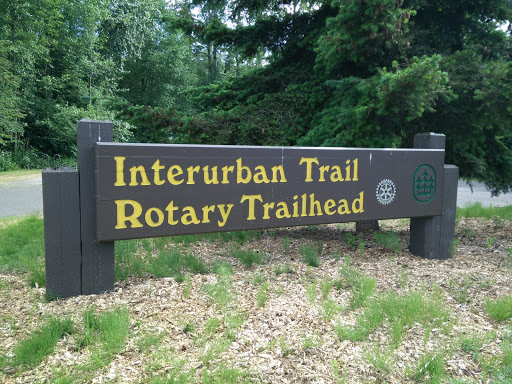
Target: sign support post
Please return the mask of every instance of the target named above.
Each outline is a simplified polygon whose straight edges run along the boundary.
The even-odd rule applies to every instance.
[[[98,243],[97,238],[97,222],[95,166],[95,156],[94,147],[97,142],[113,142],[113,132],[112,123],[107,121],[95,121],[82,119],[78,123],[78,160],[80,195],[81,246],[82,262],[81,270],[82,284],[81,294],[95,294],[108,291],[113,289],[115,280],[114,265],[114,242],[106,242]]]
[[[62,168],[57,170],[51,169],[46,169],[42,172],[45,254],[46,294],[48,298],[77,296],[81,294],[81,262],[80,239],[80,218],[78,172],[73,168]]]
[[[458,175],[459,173],[458,167],[451,165],[444,165],[444,181],[442,195],[442,212],[440,216],[415,218],[411,218],[410,229],[410,243],[409,250],[415,255],[431,259],[447,259],[451,257],[451,247],[454,236],[457,194]],[[421,133],[414,136],[414,148],[425,149],[445,149],[445,135],[432,133]]]

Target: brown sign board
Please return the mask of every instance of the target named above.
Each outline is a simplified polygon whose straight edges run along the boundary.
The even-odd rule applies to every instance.
[[[104,241],[238,230],[256,229],[409,217],[428,217],[441,215],[443,183],[444,149],[363,149],[341,148],[263,147],[138,144],[96,143],[97,239]]]

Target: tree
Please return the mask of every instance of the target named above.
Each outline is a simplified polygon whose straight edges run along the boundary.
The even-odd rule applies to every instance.
[[[235,8],[239,14],[247,15],[245,24],[236,26],[218,25],[210,34],[219,42],[233,47],[247,59],[259,49],[267,52],[267,66],[242,78],[202,88],[193,94],[202,114],[201,119],[215,119],[219,126],[229,126],[229,135],[222,135],[237,143],[264,144],[310,145],[411,147],[414,134],[424,131],[436,131],[447,135],[447,161],[459,165],[462,176],[483,180],[495,194],[512,188],[512,167],[510,123],[510,36],[500,29],[512,13],[512,4],[506,0],[452,2],[447,0],[335,0],[301,8],[299,12],[291,12],[290,1],[240,1]]]

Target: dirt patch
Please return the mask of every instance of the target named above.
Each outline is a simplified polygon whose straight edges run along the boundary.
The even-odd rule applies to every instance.
[[[36,329],[50,316],[70,317],[80,329],[84,312],[91,308],[100,312],[124,305],[130,312],[130,332],[125,348],[108,365],[96,371],[87,382],[148,382],[152,377],[165,375],[176,370],[194,372],[189,382],[202,382],[201,372],[224,365],[251,373],[250,382],[281,383],[297,383],[380,382],[397,383],[414,382],[410,374],[423,356],[442,352],[445,376],[482,381],[482,362],[459,346],[464,337],[475,335],[484,339],[478,352],[485,360],[499,355],[508,324],[492,321],[484,309],[485,300],[512,294],[511,243],[512,223],[500,220],[461,219],[457,225],[454,258],[443,261],[418,258],[407,252],[408,226],[406,219],[381,222],[382,230],[398,232],[402,251],[384,249],[370,233],[356,239],[353,225],[334,225],[270,231],[245,246],[263,254],[265,263],[248,269],[231,257],[228,244],[197,243],[190,246],[193,253],[212,265],[219,260],[233,265],[234,273],[223,277],[218,274],[192,275],[189,282],[178,282],[170,278],[131,278],[115,286],[115,292],[46,302],[44,288],[28,288],[23,275],[0,275],[0,351],[11,355],[16,344],[27,337],[27,332]],[[353,292],[344,284],[335,284],[342,279],[341,269],[349,259],[351,266],[361,274],[375,279],[374,297],[389,291],[400,295],[415,292],[442,303],[450,316],[440,327],[429,329],[418,323],[407,329],[405,338],[395,347],[391,347],[391,329],[385,324],[371,332],[366,340],[352,341],[341,339],[336,330],[339,326],[354,326],[366,308],[349,308]],[[55,351],[36,368],[22,372],[5,372],[0,374],[0,381],[7,383],[33,382],[37,379],[44,382],[61,377],[80,376],[80,365],[89,362],[91,350],[76,348],[76,334],[60,339]],[[321,248],[320,265],[316,268],[306,265],[299,250],[308,244]],[[215,286],[224,289],[225,302],[210,293]],[[150,337],[158,340],[146,348],[141,346]],[[322,287],[322,282],[332,282],[332,288],[328,290]]]

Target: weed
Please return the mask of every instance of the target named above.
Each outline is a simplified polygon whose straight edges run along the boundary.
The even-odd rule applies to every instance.
[[[234,367],[228,367],[225,363],[221,363],[221,364],[213,369],[209,369],[205,368],[202,372],[201,383],[206,384],[249,384],[254,382],[253,376],[250,372]]]
[[[348,246],[354,249],[356,249],[361,242],[364,242],[361,233],[356,234],[352,233],[347,233],[344,238],[345,241]]]
[[[136,240],[115,241],[115,276],[117,281],[124,281],[130,276],[142,277],[144,274],[146,269],[145,264],[142,258],[136,254],[138,249],[138,244]]]
[[[233,266],[228,262],[221,260],[217,260],[213,263],[212,268],[213,272],[218,275],[222,275],[226,276],[235,274],[234,273]]]
[[[384,375],[389,374],[392,370],[392,360],[390,351],[387,352],[380,349],[380,348],[376,348],[372,350],[367,350],[364,355],[364,359],[372,365],[375,370]]]
[[[350,262],[350,258],[347,257],[345,263],[340,270],[342,276],[344,280],[351,289],[353,293],[353,295],[350,301],[350,308],[355,309],[361,307],[367,299],[373,292],[375,285],[375,279],[363,275],[353,267],[351,266]]]
[[[411,378],[417,381],[423,380],[428,377],[430,383],[440,383],[442,378],[444,374],[444,358],[442,354],[438,353],[428,353],[428,354],[421,356],[419,360],[416,368],[414,372],[411,376]]]
[[[317,267],[320,265],[320,261],[319,256],[321,252],[321,245],[316,245],[306,244],[308,245],[304,245],[299,248],[299,253],[301,254],[303,258],[303,262],[309,266],[313,267]]]
[[[477,234],[475,230],[471,228],[466,227],[462,227],[460,230],[461,235],[470,238],[475,238]]]
[[[228,350],[233,341],[226,338],[220,337],[209,343],[205,349],[201,358],[203,365],[207,366],[211,360],[212,361],[216,359],[223,353]]]
[[[12,361],[7,361],[7,365],[16,366],[20,366],[23,368],[32,368],[38,366],[44,358],[52,353],[59,339],[65,335],[73,333],[73,324],[70,319],[60,320],[53,318],[38,330],[30,334],[28,338],[20,342],[14,349],[14,357]]]
[[[230,276],[225,275],[221,275],[217,278],[217,282],[214,284],[205,284],[202,289],[209,297],[211,301],[219,308],[226,307],[229,302],[233,300],[234,296],[231,292],[231,280]]]
[[[282,265],[278,265],[274,271],[276,275],[287,274],[292,274],[296,272],[290,267],[291,266],[287,264],[283,266]]]
[[[492,319],[497,320],[495,321],[501,322],[512,318],[512,295],[508,295],[510,296],[505,296],[500,298],[495,301],[488,299],[485,300],[485,307],[486,311]]]
[[[266,276],[262,273],[257,273],[253,278],[253,284],[257,286],[262,284],[267,281],[267,280]]]
[[[488,237],[487,238],[487,248],[490,249],[492,248],[494,241],[495,243],[496,238]]]
[[[400,253],[402,248],[401,244],[400,239],[397,233],[390,231],[384,231],[380,232],[373,232],[373,239],[375,243],[385,250],[389,250],[396,254]]]
[[[390,331],[392,338],[392,345],[396,348],[405,335],[406,331],[416,323],[419,323],[425,326],[440,326],[448,320],[448,314],[444,308],[437,303],[427,299],[417,293],[408,293],[401,296],[394,293],[388,293],[381,297],[373,299],[367,306],[363,314],[359,317],[355,328],[350,328],[339,325],[335,328],[339,338],[355,341],[360,341],[365,340],[372,331],[385,322],[389,323]]]
[[[286,357],[292,354],[295,350],[294,348],[289,346],[286,342],[286,341],[284,337],[282,337],[280,341],[280,343],[281,351],[284,357]]]
[[[463,279],[459,282],[455,282],[454,280],[450,279],[448,289],[451,295],[455,300],[459,304],[464,304],[469,302],[469,289],[473,281],[472,277],[467,279]]]
[[[317,337],[313,336],[309,337],[303,336],[303,342],[302,340],[303,349],[305,350],[315,348],[321,345],[322,345],[322,341],[320,337]]]
[[[263,259],[262,254],[258,251],[248,249],[244,249],[236,248],[233,251],[233,256],[241,262],[246,268],[251,268],[253,264],[263,264]]]
[[[208,271],[206,264],[200,259],[188,253],[184,252],[180,249],[176,247],[172,247],[160,250],[157,257],[151,259],[147,267],[148,271],[156,277],[173,277],[179,281],[184,281],[183,271],[188,271],[194,273],[206,274]]]
[[[281,241],[281,249],[284,254],[288,254],[290,252],[291,248],[291,241],[289,237],[284,237]]]
[[[215,317],[212,317],[208,319],[205,325],[205,332],[208,336],[212,336],[216,334],[220,324],[220,319],[219,319]]]
[[[125,344],[128,333],[129,325],[129,314],[127,309],[123,307],[118,307],[113,310],[104,312],[98,315],[91,309],[85,312],[83,316],[84,329],[82,337],[78,339],[77,346],[79,348],[89,346],[96,343],[101,342],[103,350],[110,356],[115,353],[119,352]],[[105,362],[107,359],[100,358]]]
[[[343,306],[337,304],[335,300],[334,300],[330,298],[328,299],[323,301],[322,303],[321,312],[321,316],[327,321],[328,321],[332,320],[335,315],[343,310]]]
[[[270,285],[269,283],[263,283],[258,291],[256,295],[256,301],[259,307],[264,307],[268,299],[268,289]]]
[[[360,240],[358,244],[358,252],[361,257],[365,256],[364,255],[364,251],[366,244],[367,243],[363,240]]]
[[[456,255],[457,250],[460,243],[460,240],[455,238],[453,238],[450,243],[450,257],[452,257]]]
[[[320,289],[322,294],[322,298],[323,300],[327,299],[328,296],[331,290],[335,283],[334,281],[331,281],[327,278],[321,282],[320,285]]]
[[[488,337],[480,335],[473,333],[475,334],[466,335],[461,338],[460,343],[460,347],[462,351],[466,353],[471,354],[473,360],[476,361],[478,360],[480,350],[487,341]]]
[[[399,285],[403,288],[405,288],[407,285],[409,277],[408,276],[408,270],[406,266],[402,266],[402,269],[399,277],[398,280]]]
[[[183,290],[183,295],[184,299],[189,299],[191,294],[191,278],[190,273],[187,273],[186,277],[185,275],[185,282]]]
[[[314,303],[316,299],[317,280],[315,278],[312,283],[308,284],[306,287],[306,296],[309,302]]]
[[[159,333],[155,334],[149,334],[141,336],[137,339],[136,344],[139,352],[142,353],[148,353],[153,346],[157,345],[161,342],[165,335],[164,331]]]

